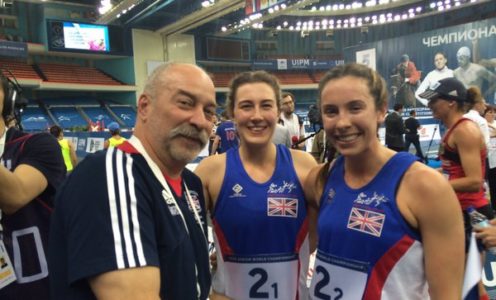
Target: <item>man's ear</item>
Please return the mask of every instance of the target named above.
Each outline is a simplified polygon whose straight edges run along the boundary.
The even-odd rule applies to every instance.
[[[138,100],[137,107],[137,115],[141,120],[146,121],[151,110],[151,97],[145,94],[141,94]]]

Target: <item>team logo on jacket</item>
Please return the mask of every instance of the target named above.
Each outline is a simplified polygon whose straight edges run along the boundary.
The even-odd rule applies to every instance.
[[[267,200],[267,215],[275,217],[284,217],[297,218],[298,212],[298,200],[293,198],[275,198],[269,197]]]
[[[240,184],[236,183],[232,188],[232,190],[234,193],[229,196],[229,198],[246,197],[246,195],[242,194],[243,188]]]
[[[297,187],[295,183],[293,182],[289,182],[283,181],[283,183],[279,185],[275,183],[271,183],[270,185],[267,193],[270,194],[289,194]]]
[[[368,206],[372,205],[377,208],[380,204],[388,202],[389,200],[387,197],[381,194],[377,194],[375,191],[371,197],[366,194],[363,192],[361,192],[354,201],[355,204],[370,205]]]
[[[164,190],[162,191],[162,195],[169,210],[172,216],[176,216],[180,214],[178,210],[178,208],[172,195]]]
[[[380,238],[383,227],[385,220],[385,214],[358,208],[357,207],[353,207],[350,213],[348,221],[347,228],[358,231],[378,237]]]

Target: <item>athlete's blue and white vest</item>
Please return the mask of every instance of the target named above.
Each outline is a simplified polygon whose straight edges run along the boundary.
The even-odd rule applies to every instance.
[[[334,299],[349,300],[365,299],[370,300],[383,299],[429,299],[427,282],[425,277],[423,249],[419,234],[409,226],[400,213],[396,201],[396,193],[404,173],[416,160],[415,156],[402,152],[392,157],[369,183],[360,189],[352,189],[344,182],[344,158],[339,158],[332,169],[320,201],[320,211],[318,221],[318,234],[319,238],[318,249],[310,291],[310,299]]]
[[[296,174],[290,152],[284,145],[278,145],[275,171],[268,181],[260,184],[252,180],[245,170],[239,156],[239,149],[231,149],[227,151],[225,177],[212,215],[214,227],[218,266],[213,279],[213,289],[236,300],[255,299],[308,299],[308,291],[306,287],[306,277],[308,269],[309,252],[308,243],[308,225],[307,214],[302,187]]]

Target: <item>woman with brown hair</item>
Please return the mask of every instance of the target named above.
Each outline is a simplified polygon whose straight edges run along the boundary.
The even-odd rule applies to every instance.
[[[359,64],[349,64],[334,67],[321,80],[319,86],[319,105],[322,113],[323,127],[334,146],[341,155],[332,165],[328,163],[314,168],[309,175],[304,188],[309,202],[309,216],[318,212],[318,250],[310,292],[311,299],[331,299],[345,295],[347,299],[429,299],[459,299],[461,295],[464,259],[462,215],[455,194],[449,185],[439,173],[417,161],[416,157],[406,152],[396,152],[383,146],[377,137],[378,128],[384,121],[387,110],[387,94],[385,82],[376,71]]]

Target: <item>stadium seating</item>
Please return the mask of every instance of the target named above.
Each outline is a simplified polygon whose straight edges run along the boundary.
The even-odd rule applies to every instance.
[[[99,70],[95,68],[75,65],[57,64],[37,64],[38,67],[46,81],[50,82],[69,83],[88,84],[111,85],[124,85],[120,82]]]
[[[133,128],[135,124],[136,118],[136,112],[134,108],[132,106],[128,105],[111,105],[109,107],[114,114],[125,124],[124,128]]]
[[[44,110],[37,106],[28,106],[23,110],[22,119],[22,123],[24,131],[44,131],[48,128],[54,124],[50,117],[49,117]]]
[[[76,127],[83,127],[88,125],[88,122],[83,118],[75,106],[67,106],[65,107],[51,107],[50,110],[54,116],[61,127],[65,129]]]

